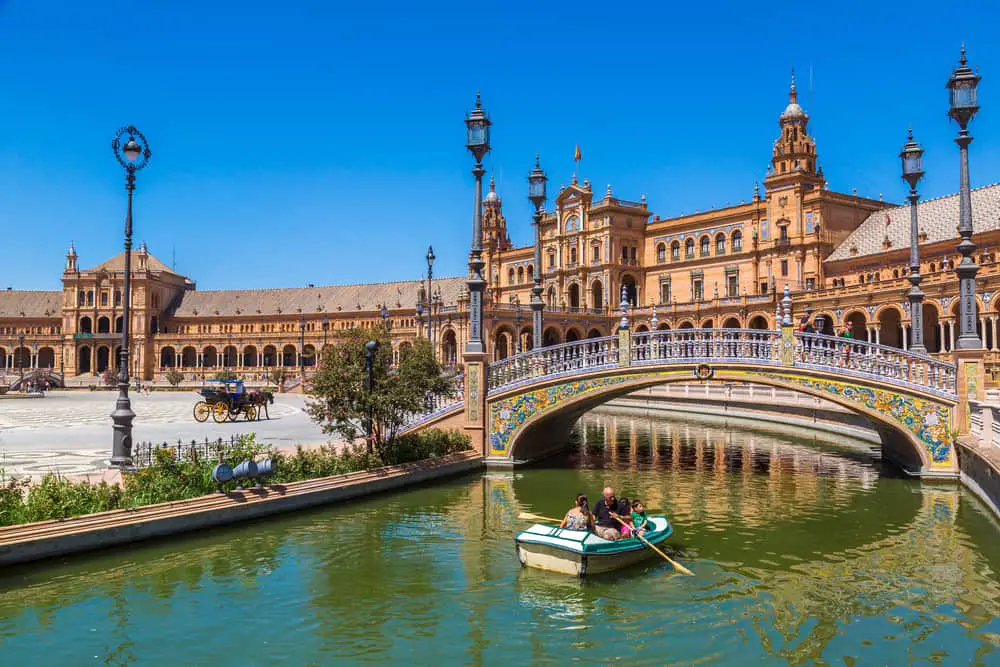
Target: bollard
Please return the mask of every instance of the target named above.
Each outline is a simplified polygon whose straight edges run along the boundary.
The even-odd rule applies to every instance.
[[[227,464],[221,463],[214,467],[211,477],[216,484],[218,493],[224,493],[222,486],[222,484],[233,479],[234,475],[233,468]]]

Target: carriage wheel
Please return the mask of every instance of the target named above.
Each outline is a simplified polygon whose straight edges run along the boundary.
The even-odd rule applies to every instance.
[[[248,405],[245,410],[245,416],[247,421],[252,421],[256,420],[257,416],[257,411],[256,407],[252,405]]]
[[[213,420],[217,423],[221,423],[227,420],[229,413],[229,408],[227,403],[221,401],[214,404],[212,414]]]
[[[212,412],[212,408],[204,401],[198,401],[193,408],[193,415],[195,420],[200,423],[206,422]]]
[[[239,407],[234,405],[235,406],[230,406],[228,414],[228,420],[233,423],[238,417],[241,410]]]

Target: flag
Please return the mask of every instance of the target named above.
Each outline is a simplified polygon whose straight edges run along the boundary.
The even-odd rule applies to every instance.
[[[580,161],[582,157],[581,151],[579,145],[577,144],[575,148],[574,159],[576,161]]]

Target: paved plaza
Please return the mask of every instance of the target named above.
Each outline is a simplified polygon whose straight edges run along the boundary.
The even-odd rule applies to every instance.
[[[57,392],[48,392],[44,399],[0,399],[0,467],[11,473],[36,477],[52,471],[68,475],[91,473],[106,469],[112,442],[112,423],[110,415],[114,408],[117,392]],[[219,424],[210,419],[202,424],[193,419],[192,409],[199,396],[193,391],[155,392],[149,395],[130,394],[135,417],[133,433],[136,441],[171,442],[210,439],[254,432],[259,440],[281,447],[293,447],[298,444],[315,445],[330,440],[309,417],[305,410],[306,397],[299,395],[276,395],[274,404],[269,406],[270,419],[247,423],[243,418],[236,422]]]

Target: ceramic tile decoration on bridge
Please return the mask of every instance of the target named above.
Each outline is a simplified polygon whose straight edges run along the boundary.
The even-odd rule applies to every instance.
[[[521,353],[488,365],[486,395],[478,398],[485,426],[482,452],[488,463],[507,465],[545,453],[544,441],[562,441],[551,435],[551,428],[564,428],[585,411],[612,398],[657,384],[696,380],[723,382],[750,382],[788,388],[831,400],[870,418],[883,433],[884,453],[910,474],[924,476],[955,476],[957,467],[953,444],[958,425],[957,365],[928,356],[857,340],[793,331],[790,303],[786,302],[780,330],[726,329],[692,329],[631,332],[626,318],[615,335],[576,341]],[[426,414],[415,417],[409,429],[438,425],[466,408],[458,395]]]

